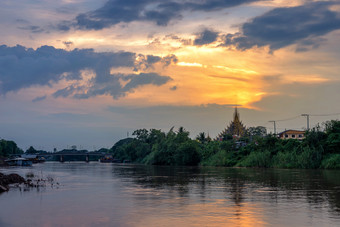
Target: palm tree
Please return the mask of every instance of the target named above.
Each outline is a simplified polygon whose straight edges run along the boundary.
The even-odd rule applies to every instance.
[[[205,132],[202,132],[198,134],[196,138],[197,140],[203,144],[207,142],[207,138]]]

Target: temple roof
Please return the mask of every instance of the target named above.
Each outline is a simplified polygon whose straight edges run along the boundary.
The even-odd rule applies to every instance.
[[[233,121],[230,122],[229,126],[222,131],[218,136],[219,138],[223,138],[227,135],[235,136],[240,137],[244,136],[246,132],[246,129],[242,122],[241,120],[240,122],[240,116],[238,112],[237,107],[235,107],[235,111],[233,117]]]

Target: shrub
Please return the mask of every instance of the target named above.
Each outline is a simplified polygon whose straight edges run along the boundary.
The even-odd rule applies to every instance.
[[[321,164],[321,168],[328,169],[340,169],[340,154],[331,154],[329,155],[323,159],[322,163]]]
[[[270,151],[267,150],[262,152],[260,151],[250,153],[246,158],[237,164],[237,166],[248,167],[264,167],[266,168],[271,167],[271,155]]]
[[[273,158],[273,167],[280,168],[297,168],[298,164],[297,163],[297,155],[295,150],[293,150],[289,152],[278,152]]]

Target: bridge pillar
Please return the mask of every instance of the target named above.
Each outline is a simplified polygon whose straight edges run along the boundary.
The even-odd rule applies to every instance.
[[[89,155],[86,155],[86,162],[89,162]]]

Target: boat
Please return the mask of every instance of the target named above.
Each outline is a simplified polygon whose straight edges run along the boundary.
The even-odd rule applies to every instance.
[[[112,155],[106,155],[100,159],[100,162],[103,163],[112,163],[114,159],[113,159]]]
[[[22,158],[26,159],[30,161],[35,164],[36,163],[41,163],[45,162],[45,157],[40,156],[40,158],[38,155],[34,154],[22,154],[21,157]]]
[[[4,162],[8,164],[6,165],[13,166],[32,166],[32,161],[24,158],[13,158],[11,159],[4,160],[6,161]]]

